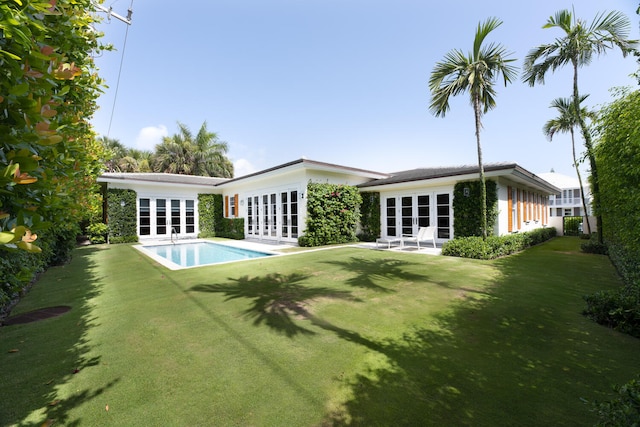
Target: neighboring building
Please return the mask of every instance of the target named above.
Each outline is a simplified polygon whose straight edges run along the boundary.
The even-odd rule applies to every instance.
[[[558,195],[551,195],[549,199],[549,217],[579,216],[585,216],[580,189],[580,183],[577,178],[553,172],[539,174],[538,176],[546,181],[559,188],[562,192]],[[584,185],[585,196],[588,215],[591,215],[591,199],[590,188],[588,185]]]
[[[179,238],[196,237],[198,233],[198,193],[222,194],[225,217],[244,217],[245,237],[294,243],[303,234],[306,221],[306,188],[308,182],[323,182],[356,186],[365,192],[380,192],[382,237],[398,237],[404,234],[415,234],[421,226],[436,225],[437,231],[436,240],[441,243],[454,237],[453,190],[456,182],[478,180],[478,166],[443,167],[418,169],[388,174],[304,159],[300,159],[245,176],[232,179],[195,177],[182,175],[124,173],[105,173],[97,180],[110,188],[132,189],[137,192],[138,234],[140,239],[169,238],[173,228]],[[494,163],[485,165],[486,178],[496,181],[498,189],[498,217],[493,233],[499,235],[542,227],[548,225],[549,197],[560,192],[558,188],[514,163]]]

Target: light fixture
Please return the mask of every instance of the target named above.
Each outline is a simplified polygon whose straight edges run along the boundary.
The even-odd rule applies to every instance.
[[[303,199],[304,199],[304,192],[301,192],[300,194],[300,198]]]
[[[126,202],[123,200],[122,199],[120,203],[121,207],[125,208],[124,207],[126,206]]]

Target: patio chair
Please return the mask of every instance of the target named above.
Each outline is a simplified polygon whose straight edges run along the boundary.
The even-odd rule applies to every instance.
[[[427,227],[420,227],[416,236],[403,234],[402,237],[402,245],[404,246],[405,242],[414,242],[417,244],[417,248],[420,249],[420,242],[431,241],[435,249],[436,245],[435,237],[436,227],[432,226]]]

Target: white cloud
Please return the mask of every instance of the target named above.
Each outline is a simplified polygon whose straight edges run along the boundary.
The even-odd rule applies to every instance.
[[[141,150],[154,151],[156,145],[162,142],[163,137],[168,136],[168,131],[167,127],[163,125],[157,126],[150,126],[142,128],[139,133],[135,141],[135,145],[137,149]]]
[[[239,177],[247,175],[256,172],[256,168],[246,159],[239,159],[234,162],[234,177]]]

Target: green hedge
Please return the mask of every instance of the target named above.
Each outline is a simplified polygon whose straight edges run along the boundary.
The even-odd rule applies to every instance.
[[[107,192],[107,203],[109,238],[109,243],[125,243],[138,241],[137,228],[137,194],[134,190],[118,189],[109,189]]]
[[[482,223],[481,214],[481,184],[479,180],[458,182],[454,188],[453,209],[454,213],[455,237],[482,236],[481,221]],[[487,234],[491,236],[497,217],[497,203],[498,199],[496,182],[491,180],[486,180],[487,210]]]
[[[298,238],[298,245],[303,246],[316,246],[345,243],[357,241],[356,230],[360,217],[359,208],[362,202],[362,198],[356,187],[343,185],[324,183],[310,183],[307,187],[307,213],[305,234]]]
[[[239,240],[244,239],[244,218],[224,218],[224,199],[222,195],[218,194],[198,194],[199,206],[199,228],[200,230],[199,237],[203,238],[210,237],[221,237]]]
[[[362,203],[360,207],[361,218],[360,219],[360,229],[358,235],[358,240],[370,242],[381,236],[381,222],[380,199],[380,194],[377,192],[361,192]]]
[[[490,236],[485,239],[478,236],[472,236],[456,238],[443,244],[442,253],[443,255],[486,260],[508,255],[525,249],[528,247],[541,243],[555,236],[556,232],[555,228],[551,227],[549,228],[540,228],[528,232],[518,233],[501,236]]]
[[[216,237],[216,214],[220,215],[220,219],[222,216],[222,195],[206,194],[199,194],[198,197],[199,229],[199,238]]]

